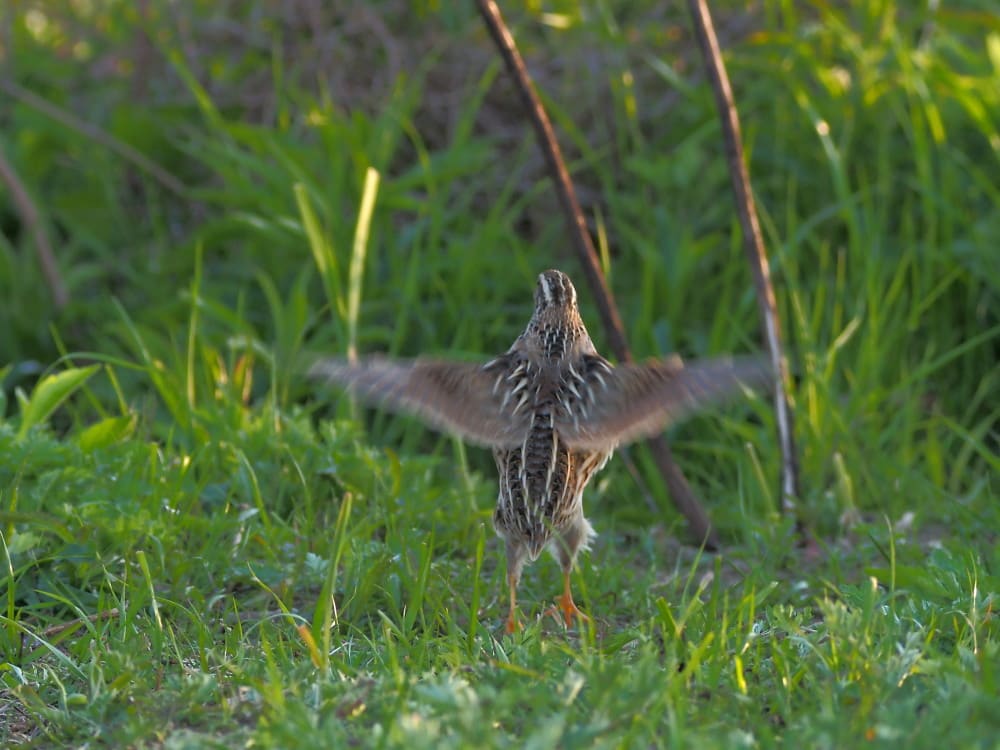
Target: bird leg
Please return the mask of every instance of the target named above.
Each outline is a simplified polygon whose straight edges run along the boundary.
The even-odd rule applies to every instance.
[[[521,625],[517,617],[516,590],[519,583],[526,556],[526,547],[509,537],[505,537],[507,562],[507,579],[509,590],[509,611],[505,626],[505,633],[510,634],[520,631]]]
[[[505,631],[508,635],[520,631],[521,627],[516,614],[517,607],[516,602],[516,593],[517,581],[515,577],[509,573],[508,575],[509,595],[509,612],[505,626]]]
[[[574,618],[578,618],[582,621],[589,621],[590,618],[578,609],[572,597],[570,580],[571,568],[564,568],[563,572],[564,584],[564,589],[562,594],[557,599],[555,605],[546,610],[545,616],[551,615],[557,618],[560,613],[567,628],[574,624]]]

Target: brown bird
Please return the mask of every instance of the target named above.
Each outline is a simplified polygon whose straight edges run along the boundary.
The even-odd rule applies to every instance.
[[[613,365],[598,354],[579,314],[575,289],[567,275],[557,270],[547,270],[538,276],[534,311],[528,326],[507,352],[484,364],[425,359],[406,361],[371,357],[353,363],[343,359],[324,359],[313,365],[310,375],[338,383],[364,399],[388,409],[416,414],[432,427],[492,449],[499,475],[499,492],[493,525],[506,546],[509,605],[506,632],[520,629],[516,614],[516,591],[525,562],[549,548],[561,564],[565,589],[547,614],[561,613],[568,627],[575,617],[585,618],[572,599],[570,576],[578,551],[586,549],[595,533],[583,514],[582,494],[591,477],[606,464],[616,447],[653,434],[700,407],[736,393],[740,385],[761,386],[771,379],[763,357],[719,358],[685,364],[675,356],[639,364]]]

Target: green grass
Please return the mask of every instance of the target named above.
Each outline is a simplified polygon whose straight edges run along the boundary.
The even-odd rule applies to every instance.
[[[0,744],[45,747],[995,747],[1000,731],[1000,496],[1000,187],[1000,26],[986,1],[928,10],[875,0],[843,8],[768,0],[747,13],[744,4],[712,4],[724,37],[792,362],[805,513],[823,552],[809,560],[789,544],[792,520],[777,516],[778,451],[766,398],[691,419],[669,432],[676,455],[723,534],[722,552],[693,548],[644,448],[629,448],[641,485],[617,457],[588,491],[587,511],[600,535],[573,578],[590,625],[569,631],[541,615],[561,586],[557,566],[548,558],[527,569],[521,591],[525,632],[503,637],[504,566],[490,520],[496,490],[491,458],[405,420],[359,410],[302,378],[311,354],[349,350],[484,358],[505,349],[527,321],[536,273],[556,265],[578,278],[584,315],[600,348],[607,350],[531,136],[472,11],[379,2],[368,21],[320,13],[318,25],[270,16],[267,4],[190,2],[182,8],[18,5],[0,51],[19,84],[103,131],[104,138],[4,93],[0,147],[37,205],[73,301],[54,311],[23,218],[0,192],[0,725]],[[731,202],[716,114],[684,16],[654,3],[589,3],[507,8],[557,124],[636,354],[697,356],[759,349],[756,307]],[[107,140],[135,149],[183,183],[178,191]],[[355,81],[336,64],[343,50],[372,77]]]

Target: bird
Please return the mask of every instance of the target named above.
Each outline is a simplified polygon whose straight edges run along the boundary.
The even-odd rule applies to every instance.
[[[338,385],[362,400],[390,411],[414,414],[432,428],[492,450],[500,481],[493,525],[504,546],[507,564],[508,614],[503,627],[508,634],[522,629],[517,614],[517,590],[526,562],[535,560],[548,548],[562,569],[563,591],[543,616],[561,616],[568,629],[576,619],[589,620],[573,600],[570,578],[579,552],[588,549],[595,533],[583,511],[583,493],[591,478],[606,465],[616,448],[654,434],[700,408],[738,394],[742,388],[762,387],[772,378],[766,358],[754,355],[711,358],[685,363],[675,355],[638,363],[613,364],[598,353],[580,314],[576,290],[567,274],[553,268],[538,275],[534,293],[534,310],[527,326],[506,352],[484,363],[429,358],[393,359],[380,356],[318,359],[309,370],[310,376]]]

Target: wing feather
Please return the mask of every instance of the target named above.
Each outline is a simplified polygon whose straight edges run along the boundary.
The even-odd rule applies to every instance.
[[[674,357],[639,364],[631,363],[614,367],[600,356],[586,355],[581,367],[567,375],[566,384],[572,383],[579,397],[567,386],[562,393],[556,413],[556,424],[560,437],[575,450],[590,450],[612,447],[653,435],[695,411],[739,394],[741,387],[760,388],[772,381],[771,369],[765,357],[746,357],[707,359],[686,364]]]
[[[310,369],[309,374],[344,387],[359,398],[388,410],[416,415],[432,428],[455,434],[472,443],[487,446],[514,446],[523,441],[528,430],[530,416],[527,412],[515,413],[517,399],[505,398],[518,374],[516,356],[509,353],[484,364],[428,359],[404,360],[370,357],[352,363],[345,359],[334,358],[317,361]]]

